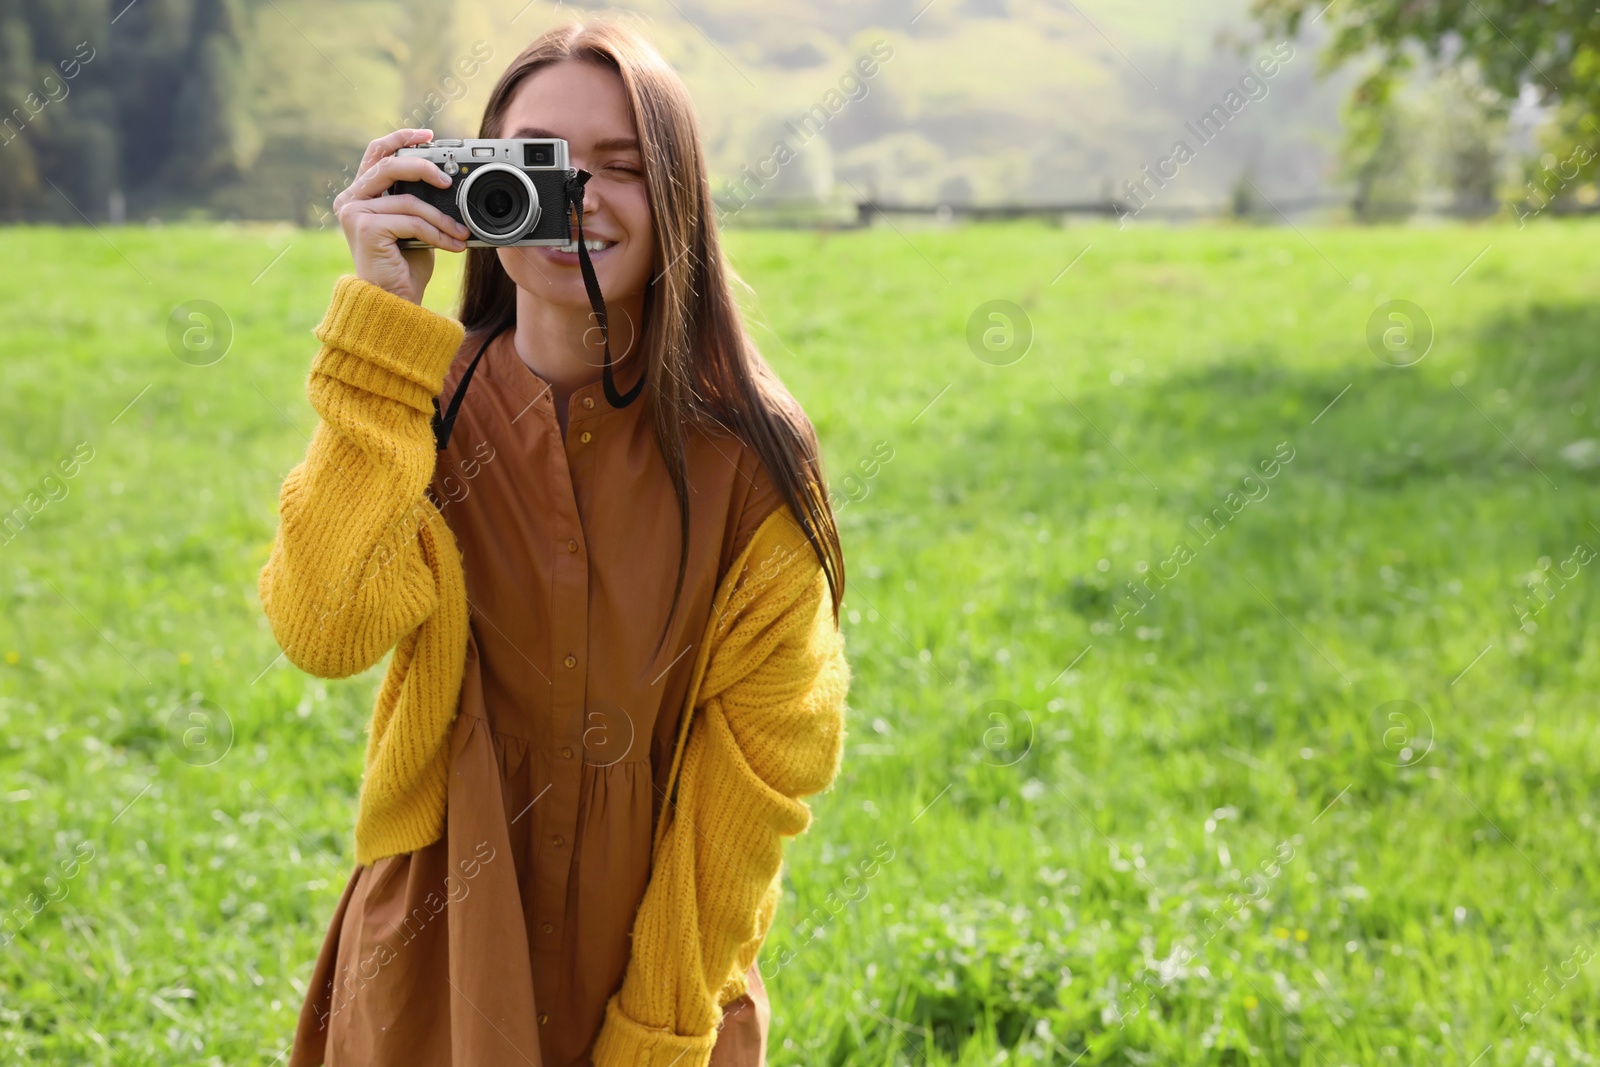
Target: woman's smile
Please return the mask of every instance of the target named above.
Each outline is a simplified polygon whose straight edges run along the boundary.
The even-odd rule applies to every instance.
[[[578,267],[581,261],[575,239],[562,246],[540,246],[540,254],[553,265]],[[584,243],[592,261],[598,261],[601,256],[617,247],[618,242],[606,239],[597,239],[586,235]]]

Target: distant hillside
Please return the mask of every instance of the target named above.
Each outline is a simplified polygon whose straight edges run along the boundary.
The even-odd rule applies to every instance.
[[[245,217],[297,217],[315,224],[367,140],[397,124],[430,124],[442,133],[473,133],[493,79],[532,36],[555,21],[604,13],[639,21],[689,84],[700,111],[720,199],[735,207],[752,196],[763,206],[796,197],[931,202],[1062,202],[1102,197],[1166,158],[1183,138],[1195,154],[1158,195],[1164,207],[1223,202],[1246,172],[1264,191],[1300,195],[1326,187],[1340,86],[1315,83],[1313,50],[1303,44],[1207,145],[1184,127],[1221,103],[1272,41],[1238,52],[1219,43],[1224,33],[1252,39],[1242,0],[1203,5],[1159,0],[1137,6],[1045,0],[831,0],[783,7],[731,0],[646,0],[630,12],[519,0],[277,0],[248,4],[251,98],[262,149],[248,172],[203,203],[153,205],[162,214],[191,207]],[[793,161],[776,168],[771,158],[780,139],[793,151]],[[872,76],[859,79],[857,63],[877,59]]]

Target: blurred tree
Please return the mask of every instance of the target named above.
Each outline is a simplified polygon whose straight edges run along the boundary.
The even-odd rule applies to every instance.
[[[1359,82],[1342,109],[1341,176],[1352,185],[1352,211],[1359,220],[1373,222],[1405,218],[1420,208],[1472,216],[1492,215],[1498,208],[1496,194],[1508,174],[1505,152],[1506,123],[1499,95],[1482,84],[1471,62],[1428,69],[1426,78],[1401,79],[1397,74],[1380,72]]]
[[[0,185],[0,219],[101,219],[120,212],[120,206],[195,205],[214,183],[249,166],[260,146],[250,119],[243,0],[0,0],[0,151],[9,179]]]
[[[441,80],[452,79],[454,4],[435,0],[402,0],[406,28],[403,53],[397,57],[401,75],[401,92],[402,124],[409,124],[412,119],[421,117],[416,125],[426,127],[431,125],[451,93]]]
[[[1497,208],[1496,197],[1504,176],[1506,125],[1498,94],[1483,83],[1475,65],[1468,64],[1449,67],[1435,83],[1429,125],[1438,141],[1434,149],[1439,182],[1449,192],[1451,210],[1460,215],[1491,215]]]
[[[1407,217],[1415,211],[1423,176],[1419,137],[1410,110],[1399,96],[1397,79],[1380,75],[1366,79],[1356,88],[1341,111],[1344,134],[1341,149],[1341,176],[1353,182],[1352,211],[1363,222],[1389,221]]]
[[[1270,210],[1264,200],[1260,197],[1255,181],[1255,169],[1252,165],[1241,171],[1231,190],[1229,204],[1229,215],[1236,221],[1245,222],[1259,220]]]
[[[19,0],[0,0],[0,107],[6,111],[0,118],[0,142],[8,180],[0,184],[0,217],[14,217],[20,212],[22,203],[36,195],[41,185],[37,157],[28,139],[22,134],[30,118],[26,102],[36,70],[33,54],[32,34]]]
[[[1332,34],[1323,59],[1330,68],[1363,56],[1375,58],[1375,66],[1352,99],[1351,119],[1363,100],[1386,101],[1393,97],[1384,84],[1415,68],[1419,60],[1472,67],[1487,95],[1479,94],[1478,105],[1501,116],[1521,97],[1558,108],[1542,170],[1563,167],[1560,182],[1540,180],[1548,175],[1533,172],[1528,186],[1554,195],[1578,189],[1583,179],[1571,166],[1592,174],[1600,138],[1600,9],[1590,0],[1359,0],[1252,0],[1252,11],[1268,32],[1292,35],[1316,23]],[[1457,197],[1481,196],[1486,178],[1483,153],[1492,140],[1493,114],[1488,126],[1458,145],[1457,161],[1464,169]],[[1362,131],[1366,140],[1381,139],[1382,116],[1368,120],[1378,129]]]
[[[1476,61],[1485,83],[1509,99],[1516,98],[1528,84],[1544,99],[1587,100],[1591,117],[1600,111],[1600,11],[1591,3],[1561,0],[1348,0],[1330,5],[1323,0],[1253,0],[1253,12],[1271,31],[1294,34],[1308,24],[1326,18],[1332,37],[1326,59],[1334,65],[1375,50],[1389,72],[1410,69],[1415,57],[1409,46],[1415,46],[1432,59]]]
[[[96,139],[88,120],[95,112],[92,98],[86,111],[78,105],[84,102],[85,72],[98,54],[91,28],[104,21],[102,4],[65,2],[46,11],[43,5],[25,0],[0,0],[0,159],[5,163],[7,180],[0,184],[0,216],[14,218],[42,211],[58,215],[74,215],[69,199],[81,198],[87,186],[103,171],[102,160],[90,159],[70,175],[61,160]]]
[[[174,190],[201,191],[243,171],[255,161],[262,143],[250,111],[248,67],[242,45],[244,14],[240,0],[196,0],[190,27],[187,69],[173,108],[173,124],[177,136],[167,156],[163,178]]]

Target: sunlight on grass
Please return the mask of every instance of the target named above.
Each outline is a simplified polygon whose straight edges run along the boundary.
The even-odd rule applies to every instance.
[[[1595,1062],[1594,838],[1597,569],[1582,562],[1598,548],[1595,224],[1514,229],[1290,230],[989,227],[728,235],[754,337],[807,407],[824,438],[850,570],[844,619],[855,675],[844,773],[788,856],[786,897],[762,958],[773,1003],[773,1064],[1248,1064],[1463,1063]],[[0,231],[8,290],[3,325],[8,417],[0,424],[0,515],[23,513],[0,537],[0,807],[7,832],[0,846],[0,1057],[9,1063],[270,1064],[288,1045],[314,955],[347,875],[365,728],[381,669],[339,683],[307,678],[279,658],[254,589],[275,525],[276,492],[315,424],[303,392],[316,323],[348,255],[337,233],[224,227]],[[976,359],[965,338],[973,309],[995,299],[1026,309],[1033,346],[1006,367]],[[1378,360],[1366,339],[1375,308],[1412,300],[1433,324],[1432,349],[1409,367]],[[175,359],[166,317],[194,299],[214,302],[232,330],[226,354]],[[456,264],[444,265],[428,304],[451,307]]]

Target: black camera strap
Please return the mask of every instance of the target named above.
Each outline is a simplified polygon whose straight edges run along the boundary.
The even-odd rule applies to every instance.
[[[594,315],[601,329],[604,354],[602,378],[604,393],[609,403],[616,408],[626,407],[639,397],[645,383],[646,376],[642,371],[637,382],[626,394],[619,393],[615,385],[609,341],[608,319],[604,301],[583,236],[583,202],[585,185],[592,175],[585,170],[579,169],[570,173],[566,184],[567,196],[575,212],[578,232],[577,248],[584,282]]]
[[[624,394],[616,389],[609,343],[608,319],[604,301],[583,236],[582,205],[585,185],[591,176],[589,172],[579,169],[570,173],[565,186],[567,200],[575,212],[578,233],[577,246],[581,271],[593,314],[601,329],[604,355],[602,373],[603,389],[608,402],[615,408],[623,408],[634,402],[642,392],[646,377],[643,371],[633,387]],[[435,397],[432,423],[438,451],[446,448],[467,389],[474,371],[491,343],[514,324],[514,317],[498,325],[482,344],[464,373],[446,410],[442,414],[439,399]]]
[[[449,404],[448,412],[441,415],[438,396],[433,399],[434,411],[432,425],[436,441],[437,450],[442,451],[447,447],[452,430],[471,378],[479,362],[492,342],[513,325],[515,320],[511,318],[497,326],[482,344],[464,373]]]

